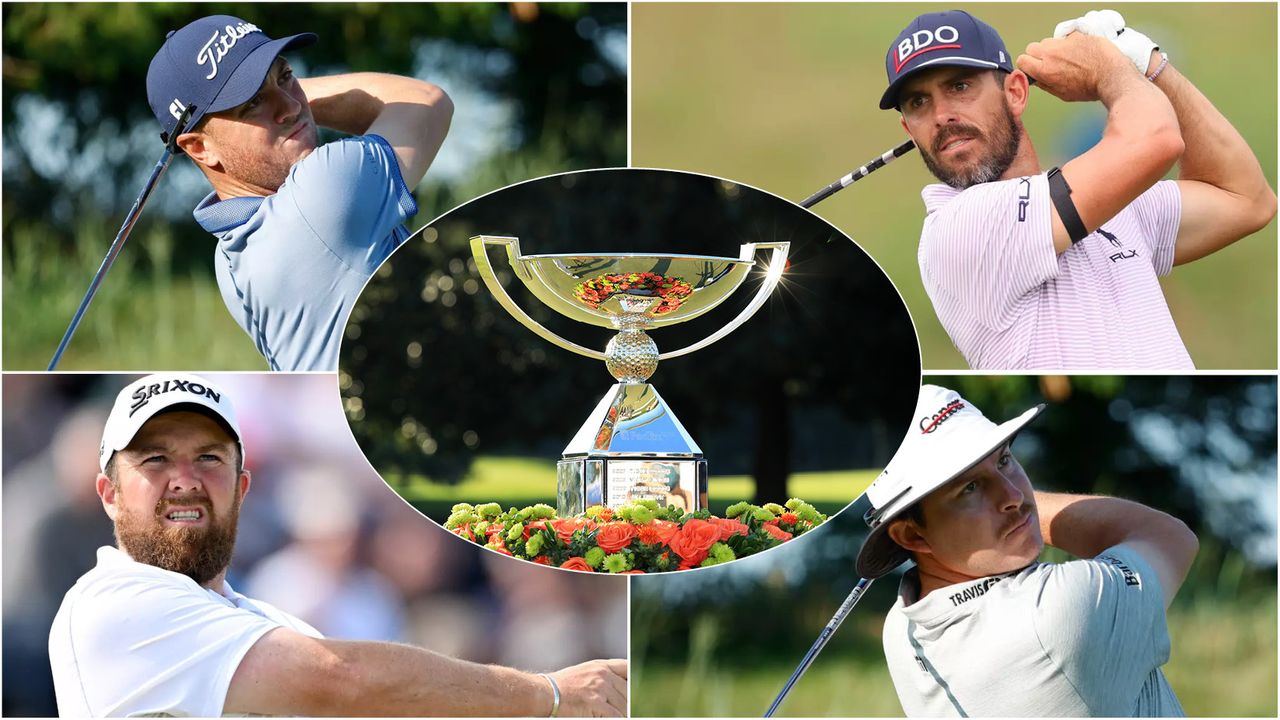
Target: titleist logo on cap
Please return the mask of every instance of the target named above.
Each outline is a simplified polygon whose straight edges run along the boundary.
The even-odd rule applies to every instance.
[[[262,32],[257,26],[247,22],[243,22],[236,25],[228,25],[224,27],[225,32],[215,31],[213,35],[198,52],[195,59],[198,66],[202,66],[208,63],[211,70],[205,79],[210,80],[217,76],[218,64],[234,46],[238,40],[254,32]]]
[[[138,387],[130,396],[135,402],[130,406],[130,416],[149,402],[152,397],[169,392],[180,391],[210,398],[216,403],[220,403],[220,394],[209,388],[197,382],[175,379]]]
[[[932,415],[921,418],[919,425],[922,434],[932,433],[940,425],[965,406],[961,400],[957,399],[952,401],[937,412]]]

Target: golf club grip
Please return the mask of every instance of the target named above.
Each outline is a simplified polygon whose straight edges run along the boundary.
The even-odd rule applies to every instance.
[[[813,206],[835,193],[914,149],[916,144],[910,139],[899,145],[820,190],[799,203],[803,207],[808,208]]]
[[[866,590],[871,585],[872,580],[861,577],[849,595],[816,640],[764,715],[765,719],[772,717],[786,697],[804,673],[813,662],[832,636],[854,608]]]

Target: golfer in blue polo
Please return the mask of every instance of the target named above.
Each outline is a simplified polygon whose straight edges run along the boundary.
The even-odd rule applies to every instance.
[[[377,73],[359,73],[298,79],[282,53],[315,43],[317,35],[304,33],[273,40],[252,23],[227,15],[205,17],[169,34],[150,64],[147,77],[148,101],[167,138],[177,130],[176,144],[204,174],[214,189],[193,210],[197,222],[218,239],[214,265],[224,303],[274,371],[335,371],[347,316],[371,273],[410,235],[404,223],[418,211],[411,189],[422,179],[447,135],[453,104],[440,88],[422,80]],[[318,147],[318,127],[330,128],[353,136]],[[189,109],[189,120],[179,129],[178,121]]]

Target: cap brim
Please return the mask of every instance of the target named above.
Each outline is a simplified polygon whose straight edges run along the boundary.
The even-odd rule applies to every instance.
[[[883,110],[896,109],[898,105],[898,95],[904,83],[919,71],[939,67],[950,67],[957,66],[981,68],[995,70],[1006,69],[995,63],[970,58],[956,57],[939,57],[921,63],[900,75],[885,91],[879,103],[879,108]]]
[[[267,42],[256,48],[234,70],[226,83],[207,109],[201,109],[200,116],[210,112],[220,112],[233,108],[250,100],[257,93],[276,58],[284,51],[305,47],[314,44],[319,37],[313,33],[301,33]],[[199,118],[193,118],[192,125],[196,123]]]
[[[910,496],[889,510],[872,530],[862,545],[856,563],[856,569],[860,576],[867,579],[876,579],[890,572],[910,558],[910,553],[895,542],[887,534],[887,528],[891,521],[917,502],[971,469],[1007,442],[1011,442],[1020,430],[1041,414],[1046,406],[1042,403],[1026,411],[1019,416],[994,427],[987,434],[982,442],[972,444],[977,449],[976,455],[965,453],[957,463],[946,469],[937,477],[925,480],[933,486],[919,496]]]

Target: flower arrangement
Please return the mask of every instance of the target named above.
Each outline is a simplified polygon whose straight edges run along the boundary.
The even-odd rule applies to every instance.
[[[652,314],[657,315],[668,313],[676,309],[693,291],[690,284],[677,278],[670,278],[652,272],[607,274],[582,282],[574,288],[574,296],[594,310],[615,294],[631,291],[643,291],[657,296],[662,299],[658,306],[652,310]]]
[[[807,502],[793,498],[784,505],[769,503],[759,507],[742,501],[727,508],[724,518],[716,517],[706,510],[690,513],[673,506],[661,507],[652,499],[635,500],[613,510],[595,505],[576,517],[558,518],[554,509],[544,504],[503,511],[498,503],[475,505],[461,503],[454,506],[444,528],[462,537],[497,552],[541,564],[580,571],[619,574],[643,574],[717,565],[775,547],[822,524],[828,518]]]

